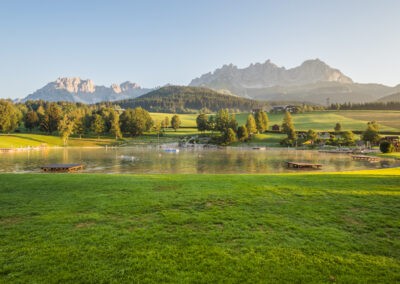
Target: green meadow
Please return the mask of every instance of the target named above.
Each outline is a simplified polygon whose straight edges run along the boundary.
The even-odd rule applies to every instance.
[[[400,169],[340,173],[256,175],[107,175],[85,174],[0,174],[0,283],[108,283],[112,282],[133,283],[263,283],[267,282],[306,283],[395,283],[400,281]]]
[[[296,114],[292,114],[293,122],[296,130],[301,131],[306,131],[310,129],[317,131],[333,131],[336,123],[339,122],[342,126],[342,130],[360,131],[364,131],[368,122],[374,120],[378,122],[381,131],[400,132],[400,111],[353,111],[330,111],[312,112]],[[269,125],[271,126],[275,124],[282,125],[283,114],[268,114],[270,121]],[[236,117],[240,125],[246,123],[247,115],[249,114],[238,114]]]

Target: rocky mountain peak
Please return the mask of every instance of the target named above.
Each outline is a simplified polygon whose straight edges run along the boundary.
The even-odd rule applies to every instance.
[[[127,81],[121,84],[113,84],[109,87],[101,86],[96,86],[92,80],[88,79],[84,80],[78,77],[61,77],[47,84],[46,86],[27,96],[24,100],[37,100],[39,99],[49,101],[69,101],[87,103],[96,103],[102,101],[112,101],[133,98],[145,94],[153,89],[149,89],[141,88],[138,84]]]
[[[320,82],[354,83],[351,79],[343,74],[337,69],[332,68],[328,65],[319,59],[305,60],[300,66],[289,69],[284,68],[277,65],[268,60],[263,63],[256,63],[242,69],[238,68],[234,64],[225,65],[221,68],[214,71],[215,72],[205,74],[191,81],[190,86],[203,86],[218,89],[227,89],[235,93],[242,89],[251,88],[264,88],[276,86],[286,87],[287,86],[298,86]]]
[[[54,82],[56,86],[55,85],[56,89],[60,89],[65,90],[71,93],[76,93],[80,92],[85,93],[91,93],[95,92],[95,86],[92,80],[88,79],[89,80],[83,80],[78,77],[62,77],[60,78],[59,78]]]

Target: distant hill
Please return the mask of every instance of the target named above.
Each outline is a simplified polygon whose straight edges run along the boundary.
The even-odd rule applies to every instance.
[[[221,93],[207,88],[201,87],[171,86],[165,86],[134,99],[123,100],[114,102],[124,108],[133,108],[139,106],[149,111],[156,112],[167,112],[186,113],[200,110],[201,109],[207,109],[211,111],[217,111],[225,108],[240,111],[249,111],[253,109],[262,107],[264,103],[257,101]]]
[[[400,102],[400,92],[398,93],[397,93],[383,97],[378,100],[378,102]]]
[[[23,101],[32,100],[58,101],[79,102],[89,104],[104,101],[113,101],[137,97],[150,91],[153,89],[145,89],[134,83],[128,81],[121,84],[114,84],[109,87],[95,85],[91,79],[83,80],[77,77],[73,77],[69,78],[59,78],[55,81],[48,83],[47,85],[24,98]]]
[[[307,60],[297,67],[289,69],[275,65],[269,60],[262,64],[258,63],[252,64],[246,68],[241,69],[231,64],[204,75],[191,81],[189,86],[201,86],[211,88],[217,90],[227,90],[239,96],[260,100],[275,101],[302,101],[321,104],[326,104],[328,100],[332,103],[357,102],[370,102],[400,90],[400,86],[394,87],[390,87],[378,84],[362,84],[354,83],[352,79],[345,75],[340,71],[331,67],[319,59]]]

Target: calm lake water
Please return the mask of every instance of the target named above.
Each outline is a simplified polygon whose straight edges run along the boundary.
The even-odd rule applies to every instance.
[[[346,171],[400,166],[400,161],[391,159],[384,159],[379,162],[373,163],[362,161],[353,161],[350,155],[344,154],[337,154],[321,153],[314,151],[279,149],[255,150],[251,149],[232,148],[200,150],[188,149],[180,149],[180,153],[169,153],[155,147],[138,146],[130,148],[107,149],[103,148],[52,148],[22,152],[0,153],[0,172],[40,172],[40,166],[53,163],[83,163],[85,172],[92,173],[264,173],[295,172],[299,170],[286,169],[286,161],[308,162],[324,164],[321,171]]]

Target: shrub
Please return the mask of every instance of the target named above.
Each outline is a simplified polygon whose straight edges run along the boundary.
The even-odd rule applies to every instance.
[[[383,153],[389,153],[394,152],[394,147],[390,142],[386,141],[382,141],[380,144],[380,151]]]

